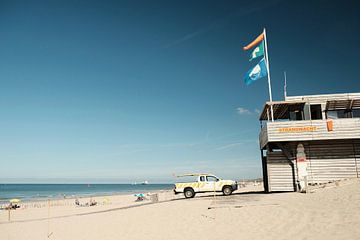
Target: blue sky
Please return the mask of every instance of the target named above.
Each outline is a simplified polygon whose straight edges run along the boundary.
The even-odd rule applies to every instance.
[[[283,100],[283,70],[288,72],[288,95],[353,92],[360,92],[358,70],[360,51],[360,27],[359,4],[355,1],[337,1],[100,1],[0,1],[0,165],[0,182],[130,182],[146,180],[153,182],[173,182],[172,174],[188,172],[211,172],[225,178],[239,179],[261,177],[260,153],[257,140],[259,131],[258,112],[268,98],[267,82],[264,78],[247,87],[242,80],[244,73],[254,64],[248,62],[249,52],[242,52],[242,47],[251,41],[266,27],[268,35],[270,64],[274,100]]]

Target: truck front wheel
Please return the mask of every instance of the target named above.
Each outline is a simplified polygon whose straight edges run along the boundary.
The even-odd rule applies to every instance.
[[[225,186],[222,191],[225,196],[231,195],[232,194],[232,190],[231,186]]]
[[[184,190],[184,194],[185,198],[193,198],[195,195],[195,193],[193,189],[192,188],[188,188]]]

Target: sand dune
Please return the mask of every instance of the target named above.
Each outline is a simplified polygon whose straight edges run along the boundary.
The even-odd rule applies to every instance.
[[[126,239],[250,239],[359,239],[360,233],[360,180],[348,180],[319,189],[308,194],[292,193],[266,194],[257,191],[260,187],[246,187],[230,197],[206,195],[197,196],[193,199],[184,199],[179,195],[175,196],[170,192],[159,193],[159,203],[145,205],[134,201],[134,196],[113,196],[110,203],[92,207],[75,207],[72,200],[63,200],[62,205],[59,201],[57,206],[52,206],[49,213],[46,205],[41,208],[28,208],[12,212],[12,222],[7,222],[7,211],[0,211],[0,239],[25,239],[29,240],[48,239],[85,239],[89,240]],[[95,198],[100,203],[102,198]],[[49,214],[50,218],[46,219]]]

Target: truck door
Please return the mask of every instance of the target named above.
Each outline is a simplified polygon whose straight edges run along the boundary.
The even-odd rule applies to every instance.
[[[205,191],[206,185],[206,180],[205,176],[200,176],[199,179],[198,183],[198,187],[197,191],[198,191],[200,192]]]
[[[215,191],[216,189],[215,190],[215,185],[218,179],[216,177],[212,176],[206,176],[206,183],[205,181],[204,191]]]

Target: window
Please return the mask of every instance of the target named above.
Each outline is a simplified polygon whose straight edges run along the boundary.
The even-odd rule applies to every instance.
[[[326,114],[328,119],[337,119],[338,118],[337,111],[335,110],[328,110]]]
[[[289,115],[289,120],[294,121],[298,120],[302,120],[302,112],[298,110],[297,111],[293,111],[289,113],[290,117]]]
[[[351,115],[351,110],[337,110],[337,114],[338,118],[349,118],[353,117]]]
[[[212,176],[208,176],[206,177],[208,182],[215,182],[219,180],[215,177],[213,176]]]
[[[327,118],[331,119],[346,118],[352,118],[352,114],[351,110],[346,110],[342,109],[344,110],[331,110],[327,111]],[[359,113],[354,113],[356,114],[358,114]],[[354,110],[352,111],[354,112]]]
[[[352,110],[352,114],[353,118],[360,118],[360,108],[358,109],[354,109]]]
[[[317,120],[322,119],[321,105],[319,104],[317,105],[311,105],[310,108],[311,116],[311,120]]]
[[[203,181],[201,182],[205,181],[205,177],[204,176],[200,176],[200,181]]]
[[[303,111],[302,107],[296,106],[289,106],[289,120],[292,121],[301,120],[305,119],[303,117]]]

